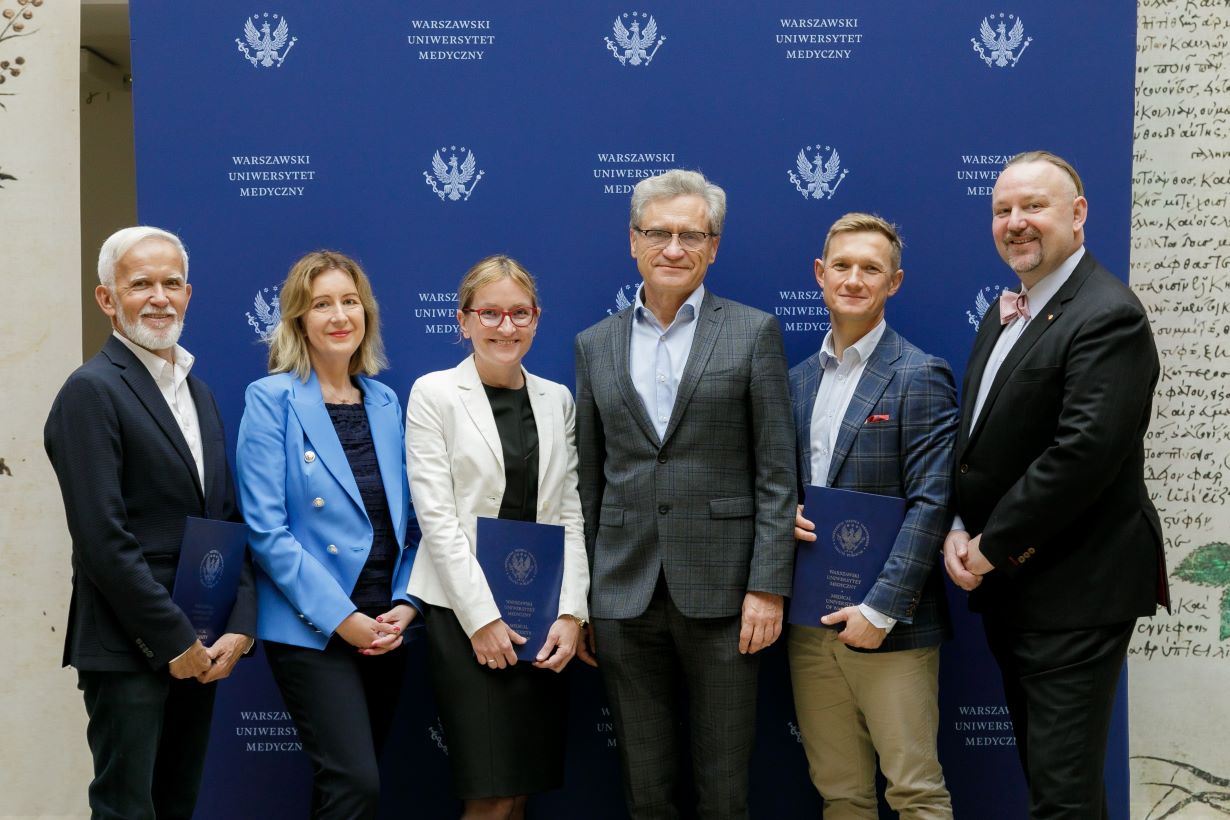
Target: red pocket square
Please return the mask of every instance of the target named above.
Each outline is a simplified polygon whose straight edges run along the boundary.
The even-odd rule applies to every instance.
[[[872,414],[866,419],[865,424],[872,424],[885,422],[889,421],[890,417],[888,414]]]

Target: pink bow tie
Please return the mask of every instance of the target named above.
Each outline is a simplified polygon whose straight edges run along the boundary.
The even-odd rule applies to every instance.
[[[999,301],[1000,319],[1002,325],[1006,325],[1018,316],[1024,320],[1028,320],[1032,317],[1028,307],[1027,295],[1023,293],[1018,293],[1005,290],[1001,292]]]

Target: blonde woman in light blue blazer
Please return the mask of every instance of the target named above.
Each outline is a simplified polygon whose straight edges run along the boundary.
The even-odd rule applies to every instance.
[[[256,570],[259,639],[313,769],[312,818],[376,818],[380,788],[377,762],[394,713],[406,663],[403,636],[416,614],[407,592],[418,531],[412,511],[406,474],[400,405],[394,392],[370,377],[384,365],[377,306],[366,276],[355,261],[337,252],[316,251],[295,263],[280,291],[282,320],[271,342],[268,376],[249,385],[237,445],[237,477]]]

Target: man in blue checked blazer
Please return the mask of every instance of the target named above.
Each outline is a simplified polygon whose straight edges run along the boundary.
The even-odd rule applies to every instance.
[[[796,709],[811,777],[823,798],[825,818],[878,818],[875,782],[877,754],[887,782],[886,799],[902,818],[952,818],[951,803],[937,756],[939,644],[951,631],[938,557],[947,528],[950,471],[957,416],[954,380],[946,361],[923,353],[885,324],[885,303],[902,286],[901,242],[894,226],[876,216],[851,212],[833,224],[813,268],[831,317],[831,328],[818,351],[789,372],[802,482],[906,499],[905,518],[885,565],[863,602],[824,616],[820,625],[791,627],[788,646]],[[795,533],[798,540],[815,541],[814,524],[802,517],[800,505]]]

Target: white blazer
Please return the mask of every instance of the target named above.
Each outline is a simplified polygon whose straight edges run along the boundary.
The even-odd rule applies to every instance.
[[[471,355],[453,369],[425,374],[414,383],[407,404],[406,427],[407,462],[412,498],[422,534],[419,557],[411,571],[408,592],[428,603],[452,609],[468,636],[501,616],[475,553],[477,516],[498,517],[505,489],[503,449],[489,402]],[[573,398],[565,386],[524,373],[539,438],[537,521],[565,526],[565,555],[559,612],[588,620],[587,600],[589,579],[578,485]]]

